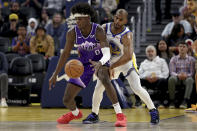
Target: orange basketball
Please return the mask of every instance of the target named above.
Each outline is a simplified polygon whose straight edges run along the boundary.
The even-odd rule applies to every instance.
[[[84,71],[84,67],[82,63],[78,60],[77,59],[73,59],[69,61],[68,61],[65,66],[65,72],[68,76],[68,77],[72,78],[76,78],[80,77],[83,73]]]

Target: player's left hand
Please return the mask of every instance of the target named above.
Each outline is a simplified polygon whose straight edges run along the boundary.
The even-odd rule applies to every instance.
[[[89,60],[89,61],[92,65],[89,66],[94,67],[93,69],[93,71],[94,69],[96,76],[99,69],[102,65],[100,61],[96,62],[96,61]]]

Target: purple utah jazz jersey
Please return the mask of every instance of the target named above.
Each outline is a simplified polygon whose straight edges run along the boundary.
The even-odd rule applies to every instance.
[[[94,61],[99,61],[102,57],[103,56],[101,51],[100,44],[96,39],[96,29],[98,25],[94,23],[92,23],[92,27],[91,32],[88,36],[88,37],[85,38],[82,34],[78,27],[76,26],[75,25],[76,40],[76,44],[77,44],[80,57],[79,59],[82,63],[86,64],[89,63],[89,59],[93,60]]]
[[[90,58],[92,61],[98,61],[102,58],[103,54],[102,54],[100,45],[99,41],[96,40],[96,31],[98,24],[94,23],[92,23],[92,28],[90,34],[85,38],[82,34],[78,27],[76,26],[75,25],[76,43],[78,47],[79,55],[79,60],[83,63],[84,67],[84,72],[80,78],[76,78],[76,79],[71,78],[69,81],[71,83],[79,86],[85,88],[87,86],[91,79],[94,73],[93,68],[94,67],[90,67],[91,63],[89,62]]]

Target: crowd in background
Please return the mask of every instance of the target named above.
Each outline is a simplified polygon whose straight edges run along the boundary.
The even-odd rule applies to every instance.
[[[148,90],[150,94],[151,94],[151,90],[157,95],[151,95],[154,100],[159,101],[158,106],[166,106],[172,108],[177,107],[186,108],[194,101],[190,100],[196,98],[191,94],[195,94],[195,77],[194,77],[196,70],[195,66],[196,60],[196,55],[191,45],[191,42],[196,40],[196,26],[194,17],[189,13],[186,6],[184,6],[179,10],[174,10],[170,12],[169,11],[171,0],[166,0],[166,7],[164,19],[172,18],[172,22],[168,23],[161,34],[161,39],[154,45],[156,46],[150,45],[145,50],[147,58],[139,65],[139,73],[141,80],[142,86]],[[49,62],[51,57],[58,55],[59,49],[61,45],[61,42],[65,42],[65,36],[66,30],[72,23],[70,18],[66,18],[66,8],[65,0],[0,0],[0,37],[7,38],[10,42],[9,49],[7,52],[1,53],[1,63],[4,55],[10,53],[16,53],[23,57],[29,54],[41,54]],[[98,14],[97,18],[97,23],[102,24],[113,20],[113,15],[117,8],[124,8],[125,4],[130,0],[123,0],[119,1],[115,0],[92,0],[91,4]],[[161,10],[159,6],[161,1],[156,0],[156,13],[157,11],[156,20],[157,24],[160,24],[162,20]],[[0,79],[2,81],[8,78],[7,71],[9,69],[3,68],[8,65],[1,64]],[[1,106],[7,106],[5,100],[7,97],[7,89],[1,88]],[[176,92],[183,92],[182,99],[179,98],[180,94]],[[4,86],[8,88],[8,85],[4,84]],[[135,105],[134,100],[132,105]]]

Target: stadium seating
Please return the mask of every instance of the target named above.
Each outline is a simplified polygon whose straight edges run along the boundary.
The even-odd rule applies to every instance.
[[[10,68],[10,64],[13,59],[17,57],[20,57],[20,55],[16,53],[9,53],[5,55],[7,56],[6,57],[8,62],[9,67],[8,68],[8,74],[9,74],[11,69]]]
[[[8,38],[0,37],[0,52],[4,52],[5,53],[9,52],[9,46],[10,42]]]
[[[28,58],[20,57],[15,57],[10,64],[9,84],[8,93],[8,104],[13,105],[27,105],[30,103],[30,99],[31,83],[31,76],[33,71],[32,67],[32,63],[31,62]]]
[[[34,102],[39,103],[40,101],[41,95],[41,91],[45,75],[46,62],[43,55],[37,54],[29,54],[31,55],[27,55],[26,57],[31,60],[33,68],[33,73],[31,77],[31,84],[32,82],[31,91],[31,102]]]

